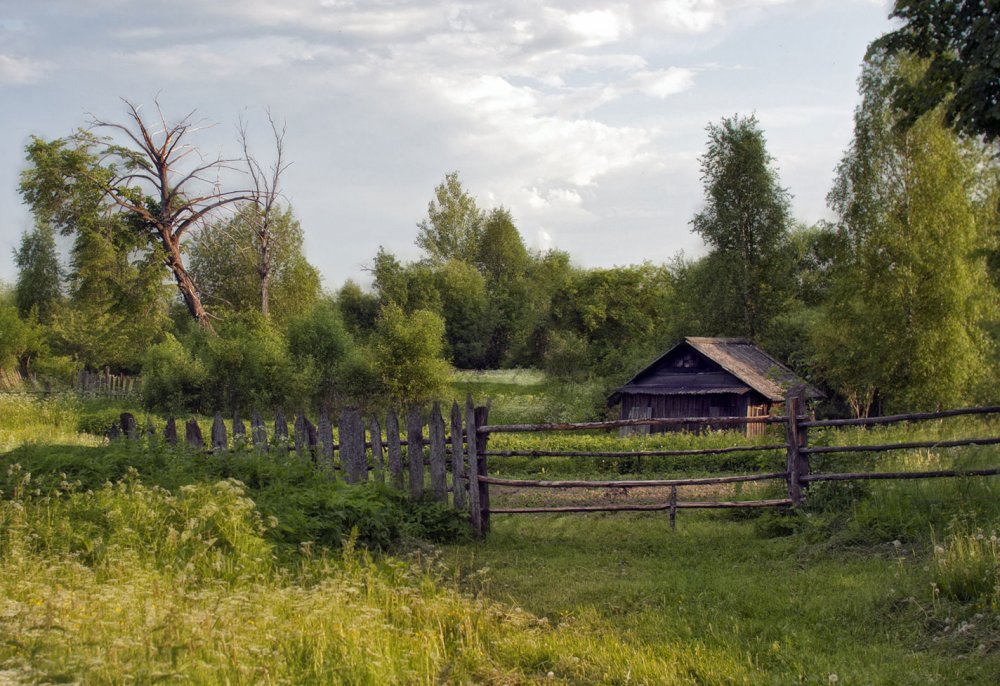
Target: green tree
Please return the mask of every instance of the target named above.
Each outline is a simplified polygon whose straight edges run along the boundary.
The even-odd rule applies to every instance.
[[[897,123],[903,127],[913,126],[921,116],[943,105],[943,122],[958,132],[974,138],[982,137],[993,143],[1000,137],[1000,36],[1000,8],[994,0],[896,0],[890,17],[902,20],[902,25],[874,42],[869,49],[869,59],[883,53],[889,56],[911,55],[927,60],[926,68],[916,76],[897,75],[888,82],[888,90],[894,106],[905,114]]]
[[[706,207],[692,219],[693,228],[711,247],[717,267],[716,282],[724,288],[724,296],[711,305],[733,323],[727,333],[741,335],[753,339],[763,332],[771,318],[783,305],[782,245],[788,230],[788,194],[779,184],[772,157],[767,153],[764,135],[755,117],[734,116],[708,126],[708,149],[701,159],[701,177],[705,187]]]
[[[137,215],[121,212],[109,212],[104,196],[104,187],[114,176],[113,169],[102,165],[94,151],[84,142],[61,139],[49,142],[34,137],[26,149],[28,165],[21,177],[20,192],[31,209],[37,224],[72,238],[67,282],[69,299],[68,306],[54,311],[51,320],[52,345],[57,352],[70,355],[88,366],[137,369],[142,350],[160,335],[166,325],[166,297],[162,282],[162,254],[149,239],[148,228]]]
[[[341,385],[344,367],[353,356],[355,345],[342,322],[339,310],[332,302],[319,302],[311,309],[301,314],[289,322],[287,332],[289,352],[300,367],[306,370],[305,376],[308,381],[312,401],[317,405],[332,404],[339,394],[343,395]]]
[[[473,265],[457,260],[450,260],[436,269],[437,285],[441,300],[441,314],[445,323],[445,337],[452,364],[463,369],[481,369],[486,367],[492,329],[491,304],[486,282],[482,275]]]
[[[190,274],[198,285],[204,302],[236,312],[263,311],[261,295],[261,251],[254,247],[259,238],[261,213],[257,205],[243,205],[230,219],[209,224],[190,242]],[[309,309],[318,301],[321,290],[320,275],[303,254],[304,233],[291,208],[275,207],[268,223],[268,289],[271,314],[279,324]]]
[[[428,216],[418,224],[417,244],[433,262],[442,262],[451,259],[458,259],[475,264],[483,229],[484,217],[474,198],[464,190],[457,171],[446,175],[445,180],[435,188],[435,198],[428,204]]]
[[[433,312],[420,310],[407,314],[398,305],[390,304],[383,308],[378,321],[376,335],[373,346],[373,366],[385,389],[394,401],[402,403],[420,402],[432,399],[442,392],[447,382],[450,368],[443,356],[445,326],[442,318]]]
[[[39,322],[44,324],[50,322],[54,312],[62,302],[62,271],[57,254],[53,228],[47,222],[36,222],[33,230],[22,234],[21,244],[14,254],[15,265],[19,271],[14,291],[18,311],[23,318],[34,312]]]
[[[996,315],[996,292],[988,280],[981,248],[992,240],[983,216],[985,200],[969,190],[979,188],[986,159],[984,151],[962,143],[944,124],[943,106],[925,113],[908,128],[897,127],[898,117],[890,101],[895,78],[920,79],[925,66],[912,60],[901,61],[876,55],[865,64],[860,83],[862,102],[855,115],[855,138],[840,165],[829,202],[838,215],[849,249],[842,262],[826,314],[816,328],[817,363],[828,380],[848,398],[857,414],[865,414],[872,402],[881,399],[886,409],[915,409],[957,405],[974,397],[977,381],[993,377],[991,344],[983,325]]]
[[[374,329],[379,309],[379,299],[376,294],[365,291],[356,283],[349,278],[337,292],[336,297],[336,302],[345,326],[352,336],[359,340],[367,339]]]

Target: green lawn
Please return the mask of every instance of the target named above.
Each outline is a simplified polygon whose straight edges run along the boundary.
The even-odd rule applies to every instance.
[[[947,620],[954,611],[956,627],[962,611],[936,602],[923,556],[889,544],[855,551],[813,552],[799,537],[761,538],[753,523],[706,514],[680,516],[676,532],[670,530],[665,514],[496,516],[490,536],[480,544],[448,547],[446,561],[459,569],[489,569],[488,580],[479,584],[482,594],[523,608],[581,636],[604,635],[637,659],[635,683],[709,683],[910,684],[997,683],[1000,679],[1000,656],[995,652],[996,618],[980,616],[965,633],[970,640],[949,637]],[[674,672],[651,669],[667,659],[684,667]]]

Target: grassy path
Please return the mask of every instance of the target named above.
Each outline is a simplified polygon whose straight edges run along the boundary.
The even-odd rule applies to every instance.
[[[795,538],[764,539],[757,536],[751,522],[726,519],[713,515],[684,513],[675,532],[670,532],[665,515],[498,517],[486,543],[448,548],[446,558],[453,566],[467,570],[490,568],[481,590],[489,596],[546,617],[558,627],[574,626],[581,639],[603,636],[640,660],[666,661],[685,668],[661,674],[669,683],[947,684],[964,683],[991,684],[1000,682],[1000,655],[969,651],[937,650],[931,613],[933,598],[925,571],[888,544],[884,552],[803,554]]]

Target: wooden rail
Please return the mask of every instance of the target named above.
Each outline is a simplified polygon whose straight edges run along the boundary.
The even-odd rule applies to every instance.
[[[789,499],[770,499],[768,500],[729,501],[676,501],[659,504],[633,504],[589,506],[583,505],[543,507],[529,507],[495,508],[490,511],[494,514],[570,513],[584,512],[661,511],[673,509],[720,509],[743,508],[778,507],[790,506],[794,503]]]
[[[493,485],[534,488],[614,488],[619,489],[653,487],[707,485],[786,479],[788,475],[785,471],[761,474],[658,480],[623,480],[601,481],[571,480],[549,481],[499,478],[495,477],[480,477],[479,482]]]
[[[986,406],[982,407],[959,408],[941,411],[890,415],[879,417],[848,419],[816,420],[810,420],[806,418],[798,424],[803,427],[832,427],[855,426],[867,426],[897,423],[907,421],[917,421],[937,419],[967,415],[1000,414],[1000,406]]]
[[[813,482],[859,480],[886,480],[909,479],[944,478],[979,476],[991,476],[1000,475],[1000,468],[989,468],[985,469],[964,469],[942,470],[907,472],[863,472],[820,474],[804,476],[802,480],[808,482]]]
[[[520,456],[529,457],[635,457],[658,456],[677,456],[700,455],[782,450],[787,450],[787,444],[778,444],[755,446],[738,446],[722,448],[675,450],[602,451],[590,451],[526,450],[484,451],[486,456],[508,457]]]
[[[1000,444],[1000,438],[994,437],[984,438],[963,439],[940,441],[922,441],[887,444],[844,446],[821,446],[810,448],[800,448],[800,452],[806,454],[822,454],[860,452],[881,452],[899,450],[926,448],[947,448],[977,445],[995,445]]]
[[[712,417],[624,419],[594,422],[490,425],[477,427],[477,432],[487,434],[562,431],[607,430],[624,427],[645,426],[665,426],[685,424],[721,425],[768,424],[784,423],[788,418],[781,416],[767,416],[763,417]]]

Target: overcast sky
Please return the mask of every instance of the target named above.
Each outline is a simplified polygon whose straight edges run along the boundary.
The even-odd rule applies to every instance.
[[[305,228],[308,259],[319,268],[329,289],[349,278],[367,282],[364,270],[380,245],[405,258],[416,258],[415,233],[436,185],[454,169],[482,207],[508,206],[529,247],[566,249],[584,267],[664,261],[681,250],[693,257],[705,250],[688,224],[703,202],[698,160],[706,145],[705,125],[736,113],[758,115],[783,184],[792,193],[794,218],[811,223],[829,215],[824,204],[836,163],[850,139],[859,66],[868,43],[888,29],[889,3],[879,0],[672,0],[621,2],[566,0],[442,2],[374,0],[0,0],[0,280],[15,279],[11,254],[30,219],[16,191],[28,137],[58,138],[87,123],[89,114],[122,121],[122,97],[151,106],[157,94],[168,117],[192,111],[215,126],[198,134],[197,142],[211,154],[235,151],[236,121],[247,119],[266,158],[266,107],[287,124],[286,153],[294,163],[284,178],[284,191]]]

